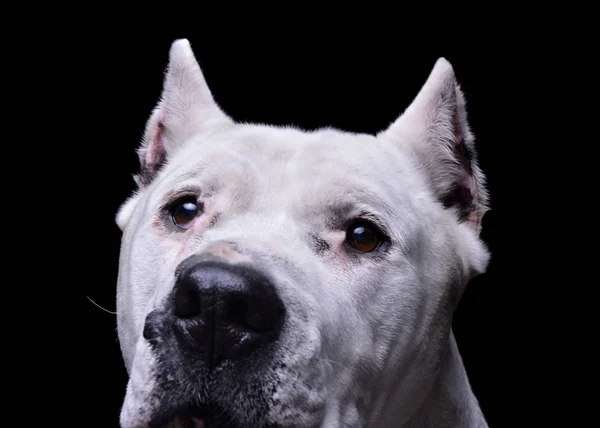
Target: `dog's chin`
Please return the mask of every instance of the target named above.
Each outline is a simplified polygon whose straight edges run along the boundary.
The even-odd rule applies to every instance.
[[[150,423],[148,427],[155,428],[223,428],[244,427],[244,425],[235,420],[229,412],[225,409],[215,406],[203,405],[205,406],[181,406],[173,408],[160,409],[157,414]]]

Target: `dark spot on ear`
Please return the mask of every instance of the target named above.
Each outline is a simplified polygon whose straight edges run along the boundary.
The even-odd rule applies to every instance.
[[[141,170],[138,176],[141,184],[145,186],[151,183],[165,163],[164,155],[158,163],[148,164],[144,165]]]
[[[331,249],[331,245],[325,240],[315,235],[311,234],[311,238],[313,243],[313,248],[316,253],[320,255]]]
[[[469,176],[473,175],[472,166],[473,153],[471,153],[465,142],[465,136],[463,130],[461,126],[460,120],[457,112],[455,112],[454,117],[454,134],[456,142],[454,145],[454,153],[456,157],[460,164]]]
[[[454,149],[456,157],[462,167],[467,175],[471,176],[473,175],[472,162],[472,158],[473,158],[472,154],[469,150],[464,141],[464,139],[462,139],[457,142]]]
[[[442,199],[442,202],[445,208],[456,207],[458,213],[459,221],[466,221],[471,213],[476,209],[470,189],[466,186],[460,183],[454,183],[452,186]]]
[[[459,175],[448,190],[441,200],[444,206],[447,208],[453,207],[457,209],[459,220],[460,222],[468,220],[471,213],[476,210],[475,201],[473,194],[477,189],[470,188],[476,185],[473,175],[473,164],[474,154],[471,148],[467,146],[465,139],[465,135],[461,126],[460,119],[457,112],[455,112],[453,124],[454,126],[454,141],[452,149],[455,162],[459,165]]]

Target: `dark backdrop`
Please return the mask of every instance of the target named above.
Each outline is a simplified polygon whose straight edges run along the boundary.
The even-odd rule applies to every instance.
[[[375,132],[385,127],[400,114],[418,92],[439,56],[444,56],[451,62],[467,99],[470,122],[477,139],[480,164],[489,181],[492,209],[484,219],[483,237],[490,247],[493,257],[487,273],[469,284],[454,319],[455,334],[473,387],[491,427],[511,426],[514,410],[507,410],[506,404],[515,400],[504,391],[515,386],[510,364],[514,362],[518,322],[512,306],[516,283],[508,281],[510,255],[503,244],[510,240],[510,234],[499,232],[502,222],[508,219],[507,203],[512,191],[509,169],[498,167],[508,148],[498,131],[506,122],[506,118],[498,114],[499,106],[509,102],[510,91],[506,85],[497,85],[503,78],[497,64],[509,58],[473,34],[462,36],[451,33],[429,39],[422,34],[413,37],[394,31],[378,35],[347,31],[316,37],[285,37],[273,32],[259,36],[249,28],[232,34],[219,34],[206,30],[165,32],[158,26],[143,34],[112,30],[109,25],[99,36],[85,39],[77,50],[77,69],[71,70],[74,89],[81,88],[78,125],[84,130],[79,142],[89,194],[93,194],[93,225],[85,237],[95,257],[86,258],[86,271],[93,272],[78,288],[78,306],[84,309],[81,337],[85,354],[84,385],[79,398],[83,400],[82,411],[91,422],[85,426],[116,426],[127,380],[120,353],[116,330],[116,317],[93,304],[89,299],[114,312],[120,233],[113,220],[120,204],[134,188],[132,177],[138,166],[135,152],[146,121],[159,96],[170,45],[175,38],[188,37],[216,100],[228,114],[236,120],[277,124],[295,124],[307,129],[328,125],[358,132]]]

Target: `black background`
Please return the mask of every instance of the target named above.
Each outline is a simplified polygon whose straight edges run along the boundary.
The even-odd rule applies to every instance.
[[[80,335],[86,367],[82,369],[83,386],[77,398],[82,400],[81,412],[91,419],[85,426],[116,426],[127,380],[117,339],[115,316],[99,308],[88,299],[114,312],[120,232],[113,220],[120,205],[134,188],[132,176],[138,169],[136,150],[146,121],[159,96],[171,41],[181,37],[188,38],[216,101],[234,120],[275,124],[295,124],[307,129],[329,125],[352,131],[374,133],[384,128],[400,114],[418,92],[439,56],[451,61],[466,97],[471,126],[476,136],[480,165],[488,178],[492,209],[484,219],[483,236],[493,255],[488,272],[470,283],[455,316],[454,329],[472,386],[491,427],[513,426],[518,380],[513,368],[526,363],[516,344],[524,335],[514,291],[520,287],[512,272],[511,234],[502,227],[516,214],[507,209],[515,192],[514,171],[505,161],[511,149],[502,131],[508,120],[502,108],[511,104],[511,88],[505,83],[509,76],[499,64],[512,64],[516,60],[500,46],[471,32],[465,35],[449,32],[433,35],[426,31],[417,34],[392,29],[378,32],[336,31],[317,37],[307,37],[311,27],[303,28],[304,33],[288,36],[275,31],[256,32],[251,25],[241,29],[216,32],[205,28],[168,32],[158,26],[150,31],[138,32],[105,28],[102,36],[85,40],[85,47],[77,51],[77,70],[72,70],[71,85],[81,89],[77,114],[79,128],[85,131],[79,143],[88,194],[94,194],[94,222],[85,232],[86,247],[93,257],[86,257],[86,272],[93,272],[77,288],[77,305],[85,311]]]

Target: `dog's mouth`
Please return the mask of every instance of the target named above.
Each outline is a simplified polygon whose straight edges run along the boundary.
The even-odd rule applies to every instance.
[[[148,426],[151,428],[226,428],[239,426],[224,409],[216,406],[186,406],[163,410],[159,411],[157,415]]]
[[[204,407],[192,406],[168,409],[161,409],[150,423],[148,427],[155,428],[207,428],[206,421],[209,412]]]
[[[198,419],[193,417],[189,417],[185,416],[186,417],[178,417],[166,425],[162,426],[165,428],[205,428],[206,426],[203,419]]]

